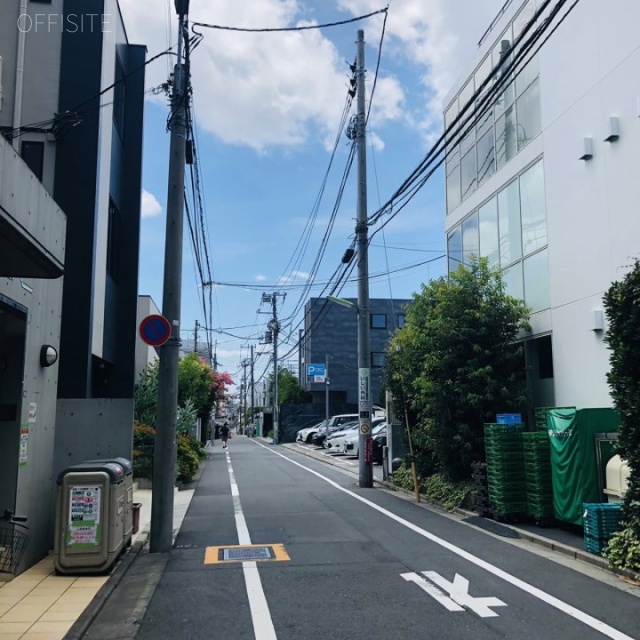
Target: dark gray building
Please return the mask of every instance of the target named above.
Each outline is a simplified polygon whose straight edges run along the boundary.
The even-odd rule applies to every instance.
[[[325,384],[312,382],[307,379],[308,365],[323,364],[328,360],[330,386],[330,404],[341,405],[348,403],[357,404],[358,363],[357,350],[357,299],[345,299],[354,304],[352,308],[333,303],[324,298],[310,298],[305,307],[304,330],[300,330],[299,345],[299,373],[301,386],[312,393],[314,403],[325,403]],[[370,299],[371,396],[373,404],[384,406],[384,400],[381,396],[383,368],[385,363],[385,350],[390,337],[396,330],[404,325],[405,309],[410,300]]]
[[[117,0],[13,0],[0,6],[0,54],[2,58],[0,130],[31,171],[30,180],[40,181],[62,214],[43,223],[45,247],[65,257],[61,313],[52,282],[40,278],[55,278],[63,272],[59,264],[51,275],[45,268],[20,271],[20,288],[7,282],[4,305],[21,309],[27,345],[31,326],[60,354],[57,362],[45,370],[46,398],[57,392],[56,403],[45,402],[26,374],[38,354],[25,353],[24,371],[15,378],[25,381],[20,403],[2,416],[19,425],[29,415],[30,430],[25,425],[17,484],[3,503],[22,511],[28,504],[33,534],[27,562],[51,548],[45,525],[48,516],[51,532],[56,472],[69,465],[90,458],[116,456],[131,457],[141,190],[144,93],[146,47],[129,44]],[[11,204],[28,221],[37,215],[35,199]],[[48,316],[37,311],[42,300]]]

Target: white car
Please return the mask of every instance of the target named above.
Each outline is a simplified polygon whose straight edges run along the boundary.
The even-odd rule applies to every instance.
[[[311,427],[304,428],[298,431],[296,437],[296,442],[310,443],[313,435],[318,432],[320,428],[324,426],[324,421],[323,421]]]
[[[358,422],[346,423],[343,429],[330,434],[326,439],[323,445],[330,453],[342,453],[342,444],[345,438],[351,436],[358,427]]]
[[[344,438],[342,444],[342,453],[351,456],[359,456],[359,433],[357,432],[354,434],[349,434],[348,437]],[[372,428],[371,436],[374,436],[385,432],[387,426],[385,421]]]

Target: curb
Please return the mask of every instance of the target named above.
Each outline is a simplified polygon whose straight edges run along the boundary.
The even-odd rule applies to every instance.
[[[579,560],[604,570],[610,573],[637,582],[639,577],[637,573],[627,570],[610,567],[606,558],[564,544],[519,528],[509,523],[508,526],[517,532],[522,539],[531,543],[538,545],[576,560]],[[285,443],[285,447],[317,460],[324,462],[348,472],[349,470],[333,462],[331,458],[319,458],[303,448],[288,446],[294,443]],[[396,492],[402,493],[408,497],[414,498],[414,492],[403,489],[383,480],[374,479],[374,483]],[[425,505],[429,504],[449,513],[441,504],[421,494],[421,499],[425,500]],[[477,513],[460,508],[456,508],[452,512],[465,517],[477,516]],[[483,531],[479,527],[477,531]]]
[[[139,538],[120,559],[113,570],[108,580],[101,588],[63,638],[63,640],[81,640],[87,632],[89,628],[124,577],[133,563],[141,553],[148,541],[148,532],[143,532]]]

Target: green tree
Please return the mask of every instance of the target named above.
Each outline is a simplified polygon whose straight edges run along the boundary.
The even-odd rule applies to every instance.
[[[285,404],[300,404],[309,402],[310,398],[310,394],[303,389],[299,383],[297,378],[286,368],[278,368],[278,400],[280,405]],[[273,373],[268,378],[268,385],[270,389],[273,382]]]
[[[179,361],[178,372],[178,405],[183,408],[190,399],[198,416],[203,417],[210,414],[215,402],[212,389],[211,367],[196,353],[189,353]]]
[[[159,361],[157,360],[147,367],[143,372],[138,383],[135,388],[134,397],[134,419],[136,423],[143,425],[155,426],[155,422],[159,373]]]
[[[391,340],[387,352],[387,380],[399,405],[395,407],[403,417],[408,412],[417,465],[422,474],[440,471],[453,481],[469,478],[471,461],[485,459],[483,423],[495,421],[495,413],[518,411],[526,407],[526,379],[522,345],[517,342],[519,330],[528,327],[528,312],[523,302],[506,294],[501,274],[489,268],[486,259],[480,259],[467,268],[461,266],[446,279],[441,278],[423,286],[420,294],[414,294],[413,301],[407,308],[405,325]]]
[[[605,340],[610,349],[610,368],[607,378],[614,404],[620,415],[621,421],[617,444],[618,453],[629,465],[630,475],[624,503],[626,526],[622,532],[614,535],[609,544],[608,558],[616,566],[640,570],[640,262],[636,259],[633,269],[620,281],[613,283],[604,296],[604,304],[608,321],[608,327]]]

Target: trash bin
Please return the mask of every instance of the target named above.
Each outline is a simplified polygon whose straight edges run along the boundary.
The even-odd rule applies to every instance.
[[[124,516],[123,537],[125,546],[130,546],[133,533],[135,533],[133,525],[133,466],[131,460],[121,457],[92,460],[85,462],[91,464],[112,463],[117,464],[122,468],[124,475],[124,492],[125,496],[124,505]]]
[[[88,462],[68,467],[57,476],[56,518],[54,544],[54,565],[57,572],[63,574],[79,574],[104,572],[110,568],[124,548],[124,520],[126,497],[124,468],[115,462]]]

